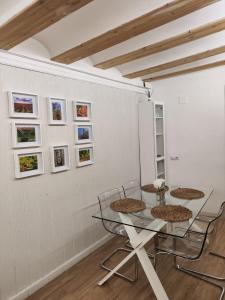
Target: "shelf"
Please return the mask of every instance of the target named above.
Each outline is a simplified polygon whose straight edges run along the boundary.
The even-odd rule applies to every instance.
[[[165,159],[165,157],[163,156],[159,156],[161,157],[157,157],[156,160],[156,161],[160,161]]]
[[[157,172],[157,176],[165,175],[163,174],[166,172],[163,171],[158,173]]]
[[[164,118],[165,118],[164,104],[155,102],[154,105],[154,126],[155,146],[155,161],[156,177],[165,179],[166,177],[166,167],[165,146],[165,122]]]

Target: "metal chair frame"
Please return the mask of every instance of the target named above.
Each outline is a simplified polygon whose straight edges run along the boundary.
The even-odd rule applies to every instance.
[[[122,185],[122,187],[124,195],[125,198],[129,198],[131,195],[139,193],[138,198],[138,200],[135,196],[136,201],[137,200],[143,201],[141,186],[141,185],[138,179],[133,179]],[[154,259],[154,255],[152,253],[148,252],[147,253],[148,257],[152,259]],[[134,248],[130,245],[129,240],[128,240],[125,245],[129,248],[132,249]],[[131,198],[133,198],[132,196]],[[140,216],[139,218],[141,218]]]
[[[177,257],[187,260],[196,261],[197,259],[198,261],[201,256],[203,252],[207,239],[210,227],[220,218],[224,211],[225,207],[225,202],[223,202],[220,208],[219,212],[216,217],[215,217],[209,221],[205,232],[203,233],[189,230],[187,234],[192,233],[190,232],[203,236],[203,238],[200,250],[198,254],[192,256],[187,254],[188,255],[184,255],[176,253],[176,241],[181,238],[173,238],[174,248],[174,253],[172,249],[167,251],[164,249],[160,249],[160,246],[157,245],[156,247],[155,262],[154,260],[155,267],[156,269],[157,261],[157,256],[161,254],[171,255],[174,256],[174,264],[177,270],[181,271],[197,278],[217,287],[222,290],[219,299],[220,300],[222,300],[225,294],[225,287],[211,280],[225,281],[225,278],[221,277],[214,276],[210,274],[201,272],[191,269],[180,266],[177,262]],[[225,257],[224,256],[213,252],[209,252],[210,255],[213,255],[219,257],[217,258],[225,259]]]
[[[126,246],[127,241],[126,240],[125,247],[121,247],[117,248],[112,252],[104,259],[99,264],[101,268],[109,272],[112,270],[112,269],[106,266],[106,262],[110,260],[114,255],[120,252],[124,252],[129,253],[133,250],[127,248],[130,248]],[[138,264],[136,256],[135,258],[135,264],[134,277],[127,276],[121,273],[117,272],[116,271],[115,275],[132,283],[138,280]],[[102,219],[102,224],[106,231],[112,234],[123,237],[126,237],[126,235],[121,234],[118,232],[114,231],[109,227],[106,225],[113,222],[106,221]],[[114,189],[107,191],[100,194],[98,197],[99,204],[102,217],[103,217],[102,212],[103,209],[102,204],[101,196],[107,193],[109,193],[115,191],[116,195],[117,193],[120,200],[121,199],[120,192],[118,189]],[[116,224],[113,228],[115,229],[116,227],[120,226],[120,224]]]

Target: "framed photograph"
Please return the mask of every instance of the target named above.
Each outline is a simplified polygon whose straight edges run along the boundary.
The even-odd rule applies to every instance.
[[[39,175],[44,173],[44,168],[43,155],[42,151],[38,150],[21,150],[14,153],[15,167],[15,177],[17,178],[21,178]]]
[[[93,142],[93,125],[89,123],[80,123],[75,125],[75,143],[78,144],[90,143]]]
[[[92,104],[91,102],[83,101],[73,101],[73,117],[74,121],[90,121],[92,116]]]
[[[17,121],[12,123],[12,139],[13,147],[16,148],[39,147],[41,144],[41,127],[39,123],[30,123]]]
[[[65,99],[55,98],[48,98],[48,110],[49,124],[52,125],[66,125],[67,117],[67,102]]]
[[[51,153],[52,171],[54,173],[68,170],[69,168],[70,163],[69,154],[69,146],[67,145],[59,145],[55,146],[51,146],[50,149]]]
[[[12,92],[8,92],[9,100],[9,109],[10,117],[15,118],[38,118],[39,113],[39,109],[38,96],[36,95],[22,93]]]
[[[75,149],[76,153],[76,157],[77,167],[82,167],[88,165],[90,165],[94,163],[94,159],[93,146],[92,144],[87,144],[89,145],[84,145],[76,146]]]

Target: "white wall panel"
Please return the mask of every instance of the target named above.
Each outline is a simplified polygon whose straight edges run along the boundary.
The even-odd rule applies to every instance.
[[[167,142],[166,140],[168,158],[167,162],[169,183],[175,185],[192,185],[198,187],[199,185],[206,186],[212,186],[214,189],[213,197],[208,204],[208,210],[216,211],[219,205],[225,198],[225,127],[224,98],[225,76],[225,68],[221,67],[213,69],[194,73],[155,82],[153,82],[153,100],[166,102],[166,106]],[[169,160],[170,155],[175,156],[179,156],[180,160]],[[189,102],[186,104],[179,104],[180,97]]]
[[[1,141],[0,152],[1,180],[0,215],[0,232],[1,240],[0,263],[0,300],[8,299],[31,285],[34,291],[37,287],[36,282],[75,256],[80,254],[97,242],[106,234],[99,222],[92,220],[91,216],[98,208],[96,195],[104,190],[122,185],[125,181],[139,176],[138,149],[137,102],[143,99],[144,95],[133,92],[82,81],[45,74],[13,67],[0,65],[0,97],[1,101],[0,118],[0,137]],[[14,167],[10,124],[13,120],[9,118],[8,107],[7,91],[21,91],[35,93],[40,96],[40,121],[43,125],[42,133],[45,168],[45,175],[17,180],[14,179]],[[80,169],[75,167],[74,140],[72,116],[72,100],[91,100],[93,104],[93,116],[96,163]],[[48,126],[46,96],[61,97],[68,99],[68,126]],[[71,170],[51,175],[49,145],[64,142],[70,145]],[[25,294],[30,294],[28,289],[20,295],[22,300]]]

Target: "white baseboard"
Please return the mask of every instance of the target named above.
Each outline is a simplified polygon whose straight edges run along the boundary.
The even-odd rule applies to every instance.
[[[34,282],[29,286],[24,289],[15,295],[9,298],[8,300],[23,300],[45,285],[51,281],[71,267],[78,263],[81,260],[87,256],[99,247],[106,242],[111,239],[112,235],[108,234],[90,246],[88,248],[77,254],[73,257],[59,266],[55,269],[38,280]]]

